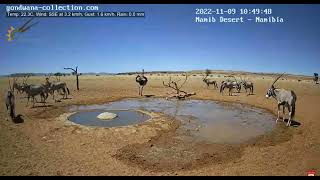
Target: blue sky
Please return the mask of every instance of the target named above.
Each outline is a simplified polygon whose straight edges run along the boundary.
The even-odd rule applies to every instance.
[[[10,42],[6,41],[6,34],[9,26],[17,27],[29,19],[5,17],[5,5],[0,5],[0,74],[5,74],[23,72],[66,72],[63,67],[74,67],[78,64],[80,72],[108,72],[112,73],[134,71],[141,71],[142,67],[146,71],[169,70],[197,70],[201,69],[236,70],[259,72],[281,72],[310,75],[320,71],[320,65],[319,61],[320,55],[320,5],[220,5],[216,4],[206,5],[202,4],[194,5],[99,5],[99,11],[145,11],[146,18],[35,18],[39,23],[28,31],[22,34],[16,41]],[[285,19],[285,23],[267,24],[259,24],[251,22],[240,24],[207,23],[201,24],[194,22],[196,8],[273,8],[272,16],[280,16]],[[240,17],[239,13],[231,17]],[[242,17],[254,17],[252,14]],[[221,15],[212,15],[217,18]]]

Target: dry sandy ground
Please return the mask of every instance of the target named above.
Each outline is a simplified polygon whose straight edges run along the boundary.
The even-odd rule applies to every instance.
[[[153,113],[153,118],[145,123],[131,127],[115,128],[84,128],[66,123],[64,115],[68,112],[68,106],[75,104],[99,104],[117,100],[127,97],[138,97],[138,89],[135,80],[135,76],[80,76],[80,91],[76,91],[74,77],[65,77],[60,80],[67,82],[71,92],[70,99],[55,103],[49,96],[49,107],[26,108],[26,100],[19,94],[16,99],[17,106],[16,112],[23,115],[24,123],[16,124],[9,120],[4,103],[0,106],[0,175],[7,175],[306,175],[306,171],[311,169],[320,170],[320,121],[316,118],[320,116],[318,109],[320,100],[320,86],[314,84],[307,80],[299,82],[295,79],[281,80],[277,83],[278,87],[291,89],[295,91],[298,97],[296,115],[295,120],[302,125],[288,128],[281,121],[272,133],[258,138],[255,143],[235,146],[231,145],[193,143],[189,144],[184,143],[175,138],[175,131],[180,123],[161,114]],[[273,78],[260,76],[250,77],[255,85],[255,94],[251,96],[241,93],[236,96],[229,97],[226,92],[223,97],[217,90],[206,88],[200,76],[191,76],[185,88],[189,92],[193,91],[198,94],[191,98],[239,102],[266,109],[276,114],[276,100],[265,98],[265,93]],[[169,78],[166,76],[148,76],[149,81],[143,93],[159,96],[165,96],[168,91],[162,85],[162,80]],[[0,90],[3,94],[8,86],[7,79],[3,77],[0,81]],[[44,77],[30,78],[29,82],[37,83],[44,82]],[[217,78],[219,85],[223,78]],[[4,102],[3,96],[0,101]]]

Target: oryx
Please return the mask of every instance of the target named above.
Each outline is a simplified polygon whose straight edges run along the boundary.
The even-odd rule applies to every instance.
[[[232,96],[232,91],[233,89],[237,89],[239,92],[240,87],[241,88],[239,84],[235,82],[229,81],[222,81],[221,84],[220,89],[220,93],[224,94],[223,93],[224,89],[227,88],[229,89],[229,96]]]
[[[240,84],[234,76],[233,77],[235,81],[232,81],[232,82],[237,90],[238,93],[240,93],[241,89],[241,82]]]
[[[145,85],[146,85],[148,81],[147,77],[144,76],[144,70],[143,68],[142,73],[141,75],[137,75],[136,77],[136,81],[139,85],[139,94],[141,97],[143,93],[143,89]]]
[[[296,94],[292,90],[288,90],[276,88],[275,89],[274,85],[281,76],[283,76],[284,73],[283,73],[275,79],[271,86],[268,90],[266,96],[268,98],[272,97],[276,99],[277,100],[278,108],[278,115],[276,120],[276,124],[280,117],[280,106],[283,106],[283,122],[285,119],[285,109],[287,106],[287,108],[289,112],[289,118],[287,123],[287,127],[291,125],[291,121],[295,114],[295,105],[297,98]]]
[[[224,94],[223,93],[224,89],[227,88],[229,89],[229,96],[232,96],[232,91],[233,89],[237,89],[238,94],[239,93],[241,89],[241,84],[237,82],[236,77],[235,79],[234,77],[235,81],[232,81],[228,79],[226,81],[222,81],[221,84],[220,89],[220,93]]]
[[[15,98],[13,88],[11,87],[10,78],[9,80],[9,90],[6,92],[5,97],[5,102],[7,110],[7,112],[10,108],[10,113],[9,113],[12,120],[14,120],[16,116],[15,115]]]
[[[23,85],[22,85],[18,83],[17,82],[18,76],[17,78],[13,78],[13,86],[12,84],[13,91],[13,93],[16,88],[17,90],[17,95],[18,93],[22,94],[23,92]]]
[[[27,94],[28,102],[27,100],[27,105],[28,105],[30,97],[32,98],[33,106],[34,108],[35,100],[35,96],[40,95],[41,99],[41,101],[45,106],[46,101],[48,94],[47,96],[47,91],[45,87],[43,85],[39,85],[27,84],[27,80],[29,77],[28,75],[27,77],[23,83],[23,91]]]
[[[244,78],[244,81],[240,76],[241,80],[241,83],[243,86],[247,94],[247,89],[249,89],[249,94],[247,95],[253,94],[253,91],[254,87],[252,82],[248,81],[247,82]]]
[[[58,91],[60,93],[61,89],[64,92],[63,97],[63,98],[67,99],[67,95],[70,95],[70,92],[65,82],[51,82],[49,81],[50,77],[50,76],[46,78],[46,81],[44,85],[43,85],[47,91],[48,92],[53,96],[53,100],[54,99],[54,95],[55,91]]]
[[[45,86],[39,85],[27,85],[26,84],[24,92],[25,91],[26,92],[28,99],[27,105],[28,105],[30,97],[32,98],[33,106],[34,108],[35,100],[35,96],[40,95],[41,97],[41,101],[45,106],[46,102],[45,102],[47,98],[47,93],[44,87]]]
[[[213,85],[215,89],[218,88],[217,82],[215,80],[211,80],[211,82],[208,78],[207,80],[208,75],[207,75],[203,78],[203,82],[207,85],[207,88],[209,88],[209,86],[213,84]]]

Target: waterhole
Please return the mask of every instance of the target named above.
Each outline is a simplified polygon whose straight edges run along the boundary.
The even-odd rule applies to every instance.
[[[172,100],[167,100],[160,98],[151,98],[135,99],[126,99],[105,104],[99,105],[88,105],[72,106],[70,110],[78,112],[68,118],[69,120],[82,125],[110,127],[123,126],[141,123],[151,117],[135,110],[143,110],[147,111],[160,112],[172,117],[181,121],[181,127],[176,131],[180,134],[179,138],[185,138],[183,139],[193,141],[195,137],[199,140],[209,141],[215,143],[241,143],[263,134],[270,132],[275,127],[275,116],[272,114],[264,110],[235,103],[223,103],[207,100],[186,100],[182,101]],[[108,121],[103,121],[96,118],[101,112],[110,112],[119,115],[115,118]],[[119,111],[119,109],[128,109],[124,110]]]

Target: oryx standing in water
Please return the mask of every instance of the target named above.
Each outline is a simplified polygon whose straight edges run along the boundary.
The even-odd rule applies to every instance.
[[[5,98],[5,102],[7,110],[7,112],[10,108],[10,113],[9,113],[12,120],[14,121],[15,117],[16,117],[15,114],[15,99],[13,87],[11,87],[10,78],[9,81],[9,89],[6,93]]]
[[[295,114],[295,105],[297,98],[296,94],[292,90],[288,90],[276,88],[275,89],[274,85],[281,76],[283,76],[284,73],[283,73],[275,79],[271,86],[268,90],[266,96],[268,98],[272,97],[276,99],[278,104],[278,116],[276,120],[276,124],[280,117],[280,106],[283,106],[283,122],[285,119],[285,110],[286,106],[289,112],[289,117],[288,121],[286,125],[289,126],[291,125],[291,121]]]
[[[137,75],[136,77],[136,81],[139,85],[139,94],[141,97],[143,93],[143,89],[145,85],[146,85],[148,81],[147,77],[144,76],[144,70],[143,68],[142,73],[141,75]]]

